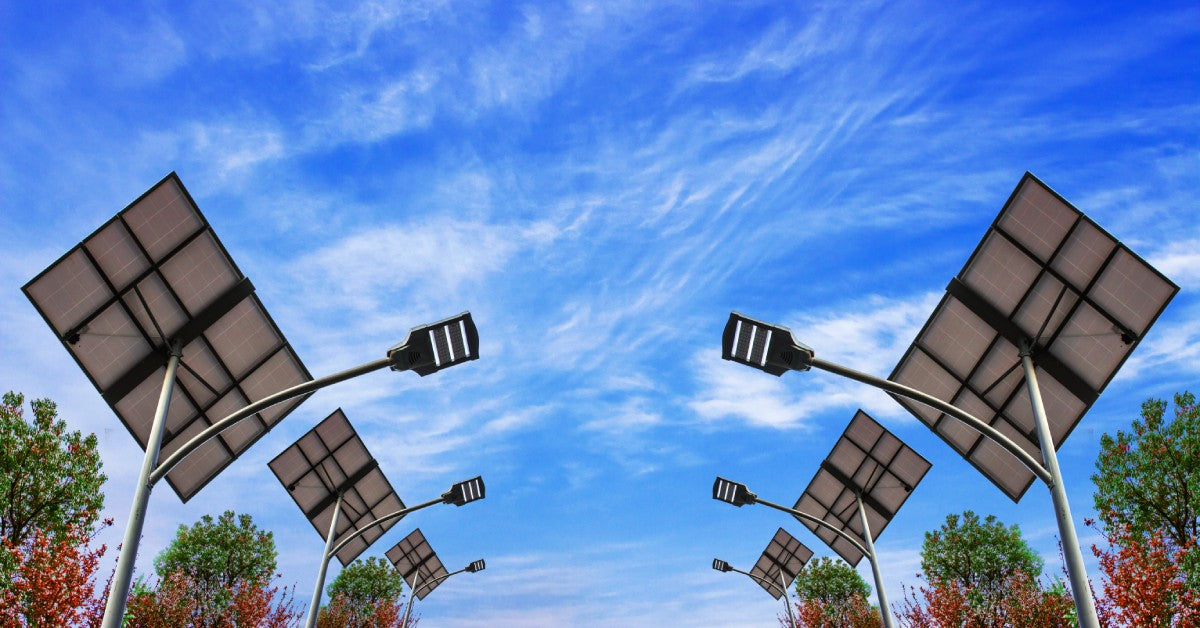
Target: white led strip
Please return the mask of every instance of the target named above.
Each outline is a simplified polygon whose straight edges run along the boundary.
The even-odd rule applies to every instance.
[[[435,334],[432,328],[429,332],[430,341],[433,349],[435,361],[435,365],[440,367],[441,363],[440,360],[440,355],[438,351]]]

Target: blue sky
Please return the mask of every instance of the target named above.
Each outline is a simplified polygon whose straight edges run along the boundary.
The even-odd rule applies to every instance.
[[[321,375],[378,357],[414,326],[470,309],[480,330],[482,359],[430,377],[379,372],[316,394],[185,506],[163,485],[154,493],[138,565],[144,574],[179,525],[229,508],[275,532],[283,584],[296,584],[298,603],[310,596],[322,543],[265,464],[335,408],[342,407],[405,502],[425,501],[458,480],[482,473],[489,497],[476,505],[427,509],[402,521],[363,556],[379,555],[417,526],[451,569],[486,557],[487,571],[452,578],[416,608],[430,626],[773,625],[780,606],[746,578],[710,570],[713,556],[748,569],[781,525],[822,556],[833,553],[797,522],[765,507],[734,509],[709,498],[714,475],[744,481],[773,502],[794,502],[857,408],[861,406],[934,464],[877,545],[891,601],[916,579],[922,533],[968,507],[1018,525],[1055,575],[1060,572],[1049,493],[1037,485],[1016,505],[892,400],[862,386],[818,372],[774,378],[719,359],[720,333],[731,309],[789,326],[823,357],[880,375],[888,375],[1025,171],[1031,171],[1182,287],[1180,293],[1059,453],[1077,523],[1092,514],[1090,474],[1101,433],[1128,426],[1143,399],[1195,387],[1200,369],[1200,63],[1200,11],[1194,3],[771,3],[308,3],[120,3],[118,7],[0,2],[0,332],[0,388],[56,399],[72,428],[98,433],[107,475],[107,511],[118,523],[102,540],[118,543],[142,454],[18,288],[170,171],[177,172],[312,374]],[[1085,544],[1098,539],[1078,523]]]

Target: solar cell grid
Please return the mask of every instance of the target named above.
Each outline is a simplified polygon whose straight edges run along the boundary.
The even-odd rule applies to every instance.
[[[418,528],[403,539],[384,554],[400,573],[410,588],[415,588],[415,594],[418,599],[422,600],[448,577],[449,573]]]
[[[338,409],[272,460],[268,465],[322,539],[326,538],[339,495],[342,501],[334,536],[334,546],[377,519],[405,508],[342,411]],[[336,556],[343,565],[347,565],[400,519],[393,520],[370,528],[337,552]]]
[[[857,507],[857,496],[861,496],[867,514],[872,540],[879,536],[930,468],[930,463],[859,409],[793,508],[815,517],[858,539],[865,538]],[[857,564],[863,556],[862,552],[832,531],[802,518],[796,517],[852,566]]]
[[[1030,343],[1055,449],[1059,448],[1179,288],[1030,174],[1026,174],[911,346],[889,378],[957,405],[1005,433],[1038,459],[1042,459],[1019,358],[1019,346]],[[1036,476],[998,446],[953,424],[958,421],[909,399],[896,399],[943,438],[1014,501],[1019,501]]]
[[[812,551],[780,527],[749,573],[760,586],[777,600],[783,596],[782,581],[790,583],[813,555]]]
[[[275,325],[181,183],[173,172],[78,244],[22,288],[25,293],[136,441],[145,447],[171,344],[182,346],[182,358],[161,449],[160,459],[227,414],[277,391],[312,379]],[[235,434],[222,437],[198,451],[165,475],[174,492],[185,502],[306,397],[301,396],[246,419]],[[261,369],[268,356],[277,356],[289,366]]]

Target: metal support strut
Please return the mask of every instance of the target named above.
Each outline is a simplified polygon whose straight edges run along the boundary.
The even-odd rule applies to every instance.
[[[1065,491],[1053,441],[1045,411],[1029,346],[1025,343],[1020,350],[1020,356],[1030,397],[1032,402],[1039,441],[1045,467],[1052,479],[1048,483],[1054,508],[1063,551],[1080,628],[1099,628],[1099,623],[1079,544]]]
[[[306,628],[315,628],[318,612],[328,565],[331,555],[330,551],[334,541],[342,502],[342,493],[338,493],[320,565],[312,599],[306,618]]]
[[[856,494],[856,500],[864,534],[864,541],[867,548],[875,582],[882,620],[886,628],[894,628],[894,623],[887,600],[880,569],[878,563],[864,506],[860,494]]]
[[[139,476],[117,564],[106,602],[102,623],[103,628],[119,628],[123,621],[133,570],[144,525],[147,505],[153,485],[150,476],[158,461],[167,414],[181,356],[181,348],[176,344],[172,344],[166,367],[166,372],[157,407],[147,442],[143,463]]]

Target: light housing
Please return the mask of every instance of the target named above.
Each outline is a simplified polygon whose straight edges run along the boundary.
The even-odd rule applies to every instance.
[[[744,364],[779,377],[788,370],[809,370],[814,353],[812,349],[796,341],[788,328],[769,324],[747,317],[735,311],[731,313],[723,334],[722,343],[722,358]]]
[[[464,570],[470,573],[475,573],[484,570],[486,566],[484,559],[479,559],[469,564]]]
[[[718,476],[715,481],[713,488],[713,498],[733,505],[739,507],[748,504],[754,504],[758,496],[749,490],[745,484],[737,483]]]
[[[726,562],[717,558],[713,558],[712,569],[722,572],[729,572],[733,570],[732,566]]]
[[[412,370],[422,377],[457,364],[478,359],[478,333],[469,311],[431,324],[413,328],[404,341],[389,350],[387,356],[391,362],[391,369],[395,371]]]
[[[454,484],[449,491],[441,495],[443,503],[461,506],[474,501],[485,498],[485,487],[481,476],[476,476],[475,478]]]

